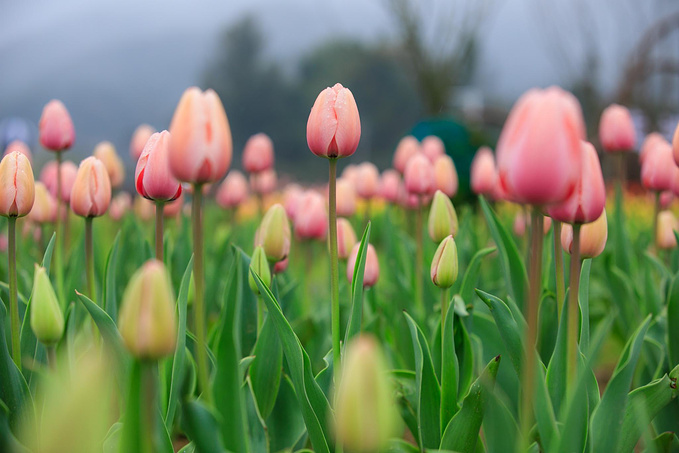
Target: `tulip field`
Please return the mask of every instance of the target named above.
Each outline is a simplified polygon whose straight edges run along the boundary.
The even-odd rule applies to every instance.
[[[321,92],[310,110],[306,132],[309,150],[301,150],[299,159],[326,159],[329,171],[315,184],[278,181],[273,141],[264,132],[250,138],[243,149],[234,149],[227,113],[214,90],[186,89],[166,131],[140,125],[129,145],[136,172],[125,175],[123,161],[113,145],[105,141],[78,164],[68,155],[78,132],[65,105],[55,99],[46,105],[39,122],[40,150],[30,150],[21,142],[10,143],[0,164],[0,393],[0,452],[231,452],[406,453],[425,452],[679,452],[679,273],[674,195],[679,193],[679,133],[672,142],[656,132],[639,138],[625,106],[612,105],[600,116],[597,137],[587,137],[581,108],[575,96],[557,87],[529,90],[513,105],[496,145],[478,149],[470,170],[473,200],[460,200],[457,168],[441,138],[404,136],[394,151],[392,168],[379,169],[356,151],[361,137],[360,105],[348,88],[338,84]],[[641,180],[634,180],[623,169],[637,159],[641,166]],[[44,168],[31,167],[36,152],[50,157]],[[601,166],[618,170],[605,179]]]

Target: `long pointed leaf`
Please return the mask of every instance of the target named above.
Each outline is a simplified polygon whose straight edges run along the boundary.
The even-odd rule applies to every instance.
[[[354,269],[352,281],[352,303],[351,314],[347,326],[344,339],[344,345],[346,346],[351,338],[355,335],[360,332],[362,322],[363,302],[363,280],[365,268],[365,263],[371,228],[371,222],[368,222],[361,240]]]

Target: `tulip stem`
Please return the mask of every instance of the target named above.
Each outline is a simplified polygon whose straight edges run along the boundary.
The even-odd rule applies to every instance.
[[[444,336],[444,332],[445,322],[447,316],[448,308],[449,310],[448,303],[448,294],[447,288],[441,288],[441,297],[440,301],[441,307],[441,337],[443,342]],[[442,353],[443,351],[443,343],[442,344]]]
[[[10,314],[11,329],[12,351],[12,358],[20,372],[22,367],[21,362],[20,325],[18,306],[17,272],[16,265],[16,223],[17,217],[11,215],[8,219],[8,248],[9,270]]]
[[[62,178],[61,176],[62,152],[56,152],[57,172],[57,187],[56,191],[57,211],[55,226],[56,241],[55,245],[56,275],[57,291],[59,295],[59,301],[63,310],[66,306],[64,286],[64,281],[63,238],[63,226],[61,225],[62,217]]]
[[[141,361],[142,394],[140,400],[143,401],[141,408],[143,413],[141,418],[142,430],[141,430],[143,441],[142,439],[141,451],[145,453],[152,453],[157,451],[155,444],[156,432],[156,421],[155,419],[157,411],[156,406],[157,386],[157,362],[153,361]]]
[[[424,321],[426,315],[424,307],[423,298],[422,276],[424,259],[423,250],[423,197],[418,196],[416,216],[415,233],[416,246],[415,277],[414,285],[416,308],[421,321]]]
[[[93,302],[97,303],[96,291],[95,287],[93,249],[93,233],[92,229],[93,217],[85,217],[85,242],[86,264],[87,283],[89,296]]]
[[[526,308],[527,316],[527,331],[525,343],[525,360],[522,367],[521,385],[521,392],[522,402],[520,415],[521,423],[522,442],[526,445],[530,444],[529,437],[533,419],[532,412],[535,383],[536,345],[538,326],[538,310],[541,288],[541,277],[543,234],[543,217],[538,208],[531,211],[531,252],[529,288],[529,295]]]
[[[56,345],[49,345],[51,346],[46,346],[47,357],[47,361],[48,365],[51,370],[55,371],[57,366]]]
[[[556,280],[557,312],[557,318],[560,318],[565,296],[565,282],[563,260],[563,255],[561,245],[561,234],[562,226],[561,221],[553,220],[554,230],[553,229],[554,237],[554,254],[555,266]]]
[[[653,247],[656,251],[657,255],[658,247],[658,217],[661,209],[660,196],[660,192],[655,192],[654,216],[653,219]]]
[[[261,295],[257,295],[257,338],[258,338],[261,332],[264,322],[264,312],[265,306],[264,301]]]
[[[163,225],[164,207],[164,202],[158,201],[156,203],[155,228],[155,245],[156,259],[163,262],[163,241],[164,229]]]
[[[569,391],[573,391],[577,375],[577,361],[579,318],[579,305],[578,301],[581,259],[580,261],[580,240],[581,224],[575,223],[573,226],[573,238],[570,267],[569,301],[568,312],[568,319],[567,342],[568,371],[567,387]]]
[[[211,401],[211,395],[208,389],[208,367],[206,351],[205,330],[206,318],[203,293],[204,287],[204,265],[203,248],[202,195],[203,184],[194,184],[192,207],[191,213],[192,217],[193,242],[194,254],[194,306],[195,310],[194,317],[194,328],[196,336],[196,355],[198,371],[198,378],[199,390],[202,394],[203,399],[208,403]]]
[[[335,386],[337,386],[339,380],[341,363],[340,336],[340,319],[339,296],[339,274],[338,253],[336,207],[336,174],[337,158],[329,158],[329,219],[331,282],[331,312],[333,356],[333,366]]]

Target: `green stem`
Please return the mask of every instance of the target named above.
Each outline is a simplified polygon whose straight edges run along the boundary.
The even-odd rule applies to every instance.
[[[162,262],[163,260],[163,239],[164,229],[163,225],[164,215],[164,203],[161,201],[157,201],[156,204],[155,229],[155,243],[156,259]]]
[[[54,371],[56,370],[57,364],[56,345],[49,345],[51,346],[46,346],[47,358],[47,362],[50,369]]]
[[[526,307],[527,319],[527,331],[525,343],[525,359],[522,369],[521,384],[521,410],[520,414],[522,439],[526,447],[529,443],[529,436],[533,421],[533,404],[535,384],[536,344],[538,328],[538,310],[541,286],[541,276],[543,237],[543,217],[539,210],[536,206],[531,212],[531,254],[529,284],[529,295]]]
[[[573,238],[570,267],[569,301],[568,310],[567,349],[568,367],[568,371],[567,387],[570,392],[574,390],[577,374],[577,357],[578,341],[579,319],[579,306],[578,301],[580,273],[581,262],[580,257],[580,240],[581,224],[573,224]]]
[[[658,248],[657,243],[658,245],[658,217],[661,209],[660,200],[660,192],[656,192],[655,195],[654,211],[653,224],[653,247],[657,252]]]
[[[67,306],[64,284],[64,275],[63,242],[62,211],[61,189],[62,183],[61,171],[62,157],[62,152],[56,152],[57,172],[57,189],[56,193],[57,207],[57,212],[55,224],[55,231],[56,235],[55,244],[55,259],[57,291],[59,295],[60,306],[63,310]]]
[[[261,332],[263,326],[264,320],[264,311],[265,307],[263,299],[261,295],[257,295],[257,338]]]
[[[11,216],[8,219],[8,247],[9,269],[10,309],[11,335],[12,347],[12,358],[20,372],[22,368],[21,360],[20,327],[18,300],[17,275],[16,262],[16,223],[17,217]]]
[[[561,244],[561,236],[562,226],[561,221],[553,220],[554,230],[554,253],[556,280],[556,286],[557,304],[558,308],[556,316],[560,318],[565,296],[565,284],[563,260],[563,256]]]
[[[143,361],[141,364],[142,391],[141,400],[144,402],[141,405],[142,414],[141,419],[142,430],[141,428],[142,438],[141,453],[153,453],[159,450],[155,449],[156,427],[156,416],[157,377],[156,372],[157,362],[153,361]]]
[[[208,389],[208,383],[209,375],[206,349],[206,312],[204,302],[204,274],[202,204],[202,184],[194,184],[192,207],[191,213],[192,217],[193,242],[194,254],[194,307],[195,311],[194,316],[194,327],[196,338],[196,356],[198,371],[198,378],[199,392],[201,392],[204,400],[208,403],[211,401],[211,395]]]
[[[97,303],[94,273],[93,243],[93,236],[92,225],[93,217],[85,217],[85,241],[86,263],[86,268],[88,291],[89,296],[93,302]]]
[[[423,201],[422,197],[418,197],[418,204],[416,214],[415,236],[416,244],[415,279],[414,284],[416,308],[419,317],[422,322],[426,317],[423,299],[423,284],[422,279],[424,255],[423,252]]]
[[[441,332],[443,332],[444,323],[446,318],[448,309],[448,305],[447,288],[442,288],[441,291],[441,297],[440,301],[441,307]]]
[[[336,173],[337,159],[330,158],[329,161],[329,229],[330,251],[331,283],[331,322],[333,353],[333,366],[335,385],[339,382],[341,362],[340,337],[340,319],[339,296],[339,272],[338,255],[336,201]]]

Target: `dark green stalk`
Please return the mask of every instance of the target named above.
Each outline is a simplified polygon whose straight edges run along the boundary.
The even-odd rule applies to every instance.
[[[163,242],[164,229],[163,225],[164,215],[164,203],[158,200],[156,203],[155,230],[155,243],[156,259],[162,262],[164,250],[163,249]]]
[[[12,343],[12,358],[19,370],[22,370],[21,356],[20,333],[20,325],[18,303],[17,271],[16,266],[16,223],[17,217],[11,215],[8,219],[8,248],[9,270],[10,310],[11,339]]]
[[[581,263],[580,256],[580,240],[581,224],[573,224],[573,238],[570,267],[569,301],[568,312],[567,349],[568,368],[567,387],[570,391],[574,390],[577,376],[577,359],[578,339],[579,317],[579,305],[578,301],[580,272]]]
[[[195,311],[194,316],[194,327],[196,338],[196,356],[198,372],[198,380],[199,390],[202,394],[203,399],[208,403],[211,401],[211,394],[208,387],[209,374],[206,347],[206,311],[204,303],[204,268],[203,245],[202,197],[202,184],[194,184],[193,191],[192,209],[191,213],[192,217],[193,242],[194,254],[194,307]]]

